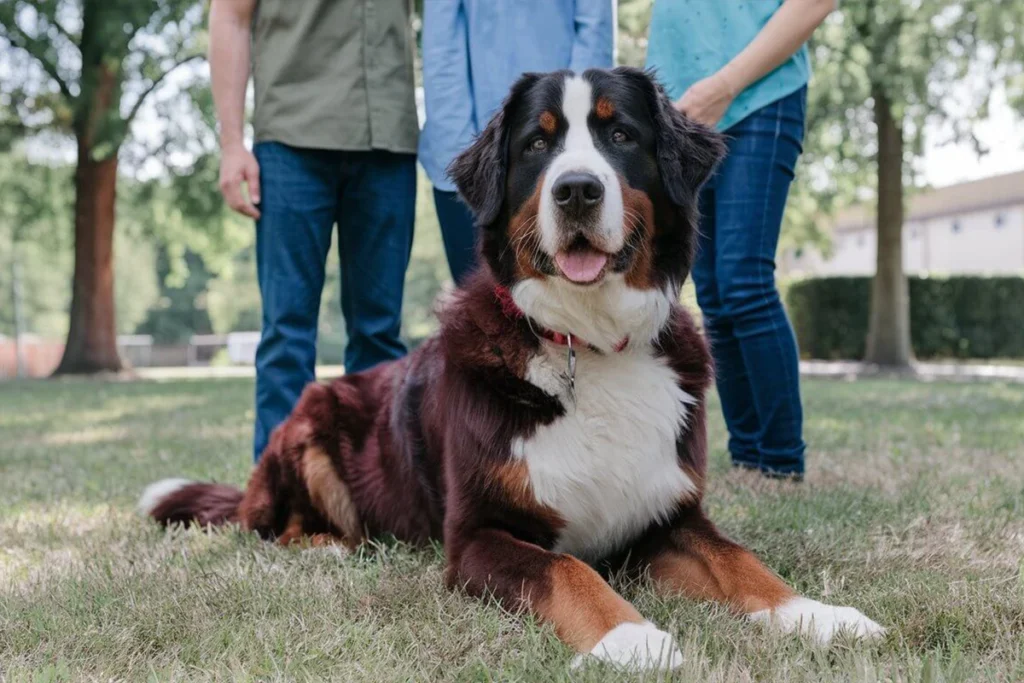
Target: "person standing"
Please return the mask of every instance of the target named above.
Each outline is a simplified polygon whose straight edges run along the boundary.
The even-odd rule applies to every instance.
[[[415,157],[418,129],[415,101],[409,0],[212,0],[209,19],[212,88],[220,127],[221,160],[220,189],[230,207],[256,220],[257,269],[263,308],[261,338],[256,356],[254,456],[258,460],[274,427],[287,417],[305,385],[314,379],[318,315],[332,230],[337,224],[341,283],[341,304],[348,336],[345,358],[346,371],[357,372],[406,353],[399,335],[404,280],[412,245],[416,189]],[[246,149],[243,138],[245,94],[250,72],[254,82],[253,152]]]
[[[589,68],[612,67],[615,14],[612,0],[425,0],[422,44],[426,119],[419,146],[420,161],[433,185],[435,203],[450,269],[457,285],[472,271],[476,258],[474,221],[467,207],[460,202],[446,170],[455,156],[470,144],[502,102],[512,84],[524,72],[569,69],[579,72]]]
[[[805,468],[797,344],[774,280],[775,257],[788,191],[802,146],[810,65],[806,41],[836,6],[836,0],[760,0],[756,2],[724,2],[720,0],[656,0],[652,15],[647,64],[656,71],[679,110],[691,118],[726,132],[729,154],[702,192],[700,235],[693,277],[716,365],[716,381],[729,434],[729,449],[734,465],[756,469],[770,476],[802,477]]]

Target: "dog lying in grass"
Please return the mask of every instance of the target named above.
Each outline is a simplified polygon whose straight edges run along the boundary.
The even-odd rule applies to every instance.
[[[842,630],[859,637],[878,637],[884,630],[861,612],[800,597],[747,550],[722,536],[701,510],[707,456],[705,395],[713,373],[707,343],[677,299],[694,257],[697,192],[725,152],[720,136],[678,114],[658,85],[644,71],[624,69],[524,75],[478,139],[453,164],[450,173],[477,219],[482,260],[480,270],[440,311],[441,332],[404,359],[307,388],[288,420],[276,429],[244,492],[220,485],[169,479],[150,486],[141,507],[160,523],[238,524],[276,542],[341,543],[353,548],[367,538],[387,534],[416,544],[441,538],[447,558],[447,583],[476,595],[492,595],[510,608],[531,611],[580,655],[640,669],[676,667],[683,659],[672,636],[651,623],[608,585],[594,566],[646,572],[660,590],[723,603],[749,619],[826,642]]]

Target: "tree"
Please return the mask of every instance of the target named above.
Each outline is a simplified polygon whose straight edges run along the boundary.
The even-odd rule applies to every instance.
[[[67,284],[72,278],[74,253],[72,224],[74,199],[72,187],[74,168],[66,163],[29,163],[20,147],[0,157],[0,315],[0,334],[14,334],[13,275],[16,267],[20,271],[22,332],[52,338],[67,335],[70,294]],[[122,179],[118,196],[118,225],[115,248],[119,256],[115,264],[115,303],[118,333],[132,333],[159,297],[155,244],[166,250],[175,249],[180,241],[167,226],[167,222],[154,219],[157,214],[167,214],[174,198],[168,195],[154,200],[143,195],[148,186]],[[162,224],[161,239],[154,239],[153,225]]]
[[[74,177],[74,270],[67,345],[57,373],[89,373],[122,369],[116,346],[113,251],[118,174],[118,155],[137,115],[174,70],[203,56],[203,0],[0,0],[0,41],[16,49],[4,56],[13,62],[3,71],[0,129],[20,128],[22,136],[47,132],[74,137],[76,162]]]
[[[1018,86],[1024,64],[1024,4],[1017,0],[863,0],[841,4],[839,11],[816,33],[813,52],[816,74],[809,107],[810,119],[807,145],[810,159],[805,178],[822,195],[834,200],[837,193],[847,200],[871,197],[875,200],[878,241],[876,272],[873,282],[866,360],[888,366],[906,366],[911,361],[908,284],[903,269],[902,229],[906,193],[913,186],[914,160],[922,155],[924,131],[941,126],[950,131],[950,141],[973,141],[972,124],[987,115],[990,97],[997,85]]]

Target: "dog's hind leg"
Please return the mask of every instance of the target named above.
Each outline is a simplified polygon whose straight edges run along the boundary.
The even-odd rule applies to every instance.
[[[777,576],[763,565],[751,552],[721,535],[698,507],[683,511],[671,530],[657,541],[652,551],[647,554],[651,576],[659,588],[698,599],[707,599],[723,603],[754,621],[768,624],[785,632],[800,632],[826,644],[841,631],[855,636],[867,638],[882,636],[883,628],[854,608],[832,606],[799,596]]]
[[[305,389],[291,416],[272,432],[269,444],[252,475],[239,509],[241,525],[283,545],[299,542],[326,545],[329,540],[353,548],[363,540],[362,528],[359,515],[341,471],[340,451],[349,446],[349,436],[339,428],[337,398],[327,386],[313,383]]]
[[[359,516],[347,485],[342,479],[330,457],[324,450],[316,446],[308,446],[304,452],[301,462],[303,477],[311,504],[330,524],[333,530],[337,531],[338,541],[352,550],[363,541],[363,534]],[[321,538],[320,543],[324,543],[327,539]],[[326,534],[317,534],[322,538]]]

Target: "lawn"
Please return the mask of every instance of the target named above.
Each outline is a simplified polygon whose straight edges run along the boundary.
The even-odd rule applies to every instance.
[[[144,485],[157,478],[179,476],[243,483],[248,471],[252,384],[249,380],[100,383],[80,381],[0,384],[0,680],[328,679],[342,681],[469,681],[627,680],[620,672],[598,668],[569,673],[570,654],[546,627],[443,589],[440,551],[384,543],[347,556],[332,549],[278,548],[231,529],[211,534],[187,530],[164,532],[133,514],[134,501]],[[711,410],[712,469],[706,506],[723,529],[758,552],[780,574],[810,597],[857,607],[890,629],[878,645],[839,644],[828,649],[763,631],[709,605],[656,597],[643,582],[618,586],[650,619],[678,635],[688,662],[674,681],[959,681],[1024,680],[1024,386],[989,384],[922,384],[879,380],[854,383],[809,380],[805,385],[810,472],[804,484],[765,481],[728,469],[718,408]]]

